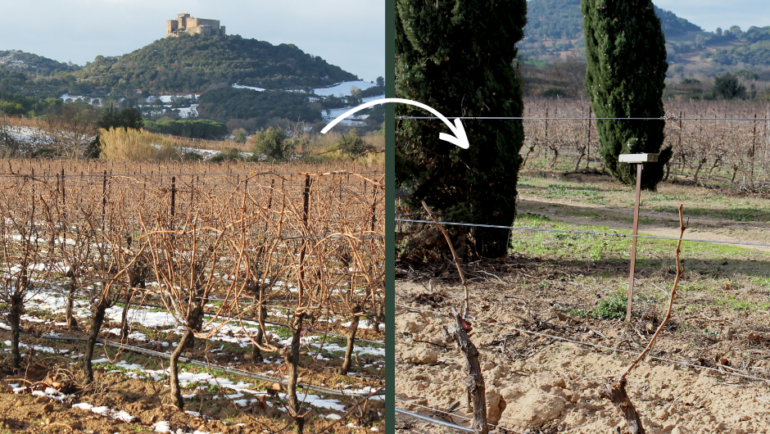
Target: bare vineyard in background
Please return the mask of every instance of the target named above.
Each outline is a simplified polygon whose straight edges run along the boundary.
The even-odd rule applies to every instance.
[[[669,101],[665,103],[666,116],[665,139],[664,146],[672,146],[674,153],[666,172],[667,176],[678,175],[693,177],[695,182],[705,179],[734,183],[751,190],[759,188],[770,180],[770,105],[745,102],[715,101]],[[575,171],[592,163],[601,163],[595,117],[587,100],[533,98],[525,100],[524,118],[524,124],[526,141],[522,149],[522,156],[527,160],[533,157],[547,158],[549,167],[553,167],[561,160],[571,160]],[[638,122],[660,122],[655,120]]]

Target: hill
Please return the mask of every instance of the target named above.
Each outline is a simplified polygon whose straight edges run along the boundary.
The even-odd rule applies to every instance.
[[[70,72],[80,70],[79,66],[69,63],[63,63],[38,55],[17,50],[7,50],[5,51],[0,51],[0,66],[10,71],[31,73],[38,76],[49,76],[56,72]]]
[[[71,85],[75,85],[76,78],[69,73],[56,73],[47,77],[41,76],[28,72],[19,71],[18,69],[12,70],[0,65],[0,92],[35,98],[57,98],[63,93],[67,92]]]
[[[770,76],[770,27],[752,27],[745,32],[735,25],[726,30],[718,29],[714,32],[706,32],[699,26],[668,11],[655,7],[656,15],[660,18],[663,31],[665,35],[669,66],[669,77],[683,79],[693,74],[702,77],[712,77],[724,72],[744,69],[754,71],[760,77]],[[558,59],[584,63],[584,39],[582,29],[582,15],[580,11],[580,0],[530,0],[528,4],[528,23],[525,29],[525,38],[519,45],[520,55],[529,66],[542,67]]]
[[[582,24],[582,15],[580,9],[580,0],[532,0],[528,2],[527,24],[525,28],[525,39],[522,44],[522,52],[526,55],[537,55],[536,51],[553,54],[567,49],[584,47]],[[661,20],[664,33],[668,38],[678,37],[695,32],[703,32],[702,28],[668,11],[655,7],[656,14]]]
[[[743,32],[738,28],[733,28],[729,31],[724,33],[720,38],[730,44],[725,48],[720,48],[702,53],[700,57],[702,60],[711,59],[716,63],[723,65],[770,65],[770,27],[751,27],[748,31]]]
[[[356,76],[326,62],[322,58],[305,53],[293,44],[273,45],[267,42],[243,38],[238,35],[222,36],[183,35],[177,38],[164,38],[126,55],[115,57],[98,56],[95,60],[77,73],[79,78],[86,80],[94,87],[109,90],[114,94],[136,94],[137,90],[158,93],[204,92],[213,83],[232,83],[269,89],[308,88],[325,86],[344,81],[357,80]]]
[[[381,77],[377,84],[360,81],[355,75],[328,63],[320,57],[307,54],[292,44],[273,45],[267,42],[233,36],[182,35],[178,37],[161,39],[128,54],[112,57],[97,56],[94,62],[82,68],[20,51],[0,52],[0,91],[0,112],[16,115],[37,116],[45,114],[60,114],[71,105],[78,110],[102,110],[104,106],[138,107],[148,120],[157,121],[155,128],[167,133],[189,135],[195,132],[185,130],[189,125],[173,121],[196,117],[220,121],[232,129],[243,128],[251,132],[270,125],[280,125],[301,121],[312,124],[324,120],[323,111],[338,110],[385,93]],[[383,120],[378,110],[369,110],[367,121],[361,120],[355,124],[363,128],[379,128]]]
[[[582,15],[580,9],[580,0],[530,0],[528,4],[527,24],[525,28],[525,38],[519,45],[521,55],[530,58],[583,56],[585,47],[582,26]],[[670,12],[659,8],[655,6],[656,15],[661,19],[662,28],[668,40],[679,39],[694,39],[696,35],[704,33],[702,28]]]

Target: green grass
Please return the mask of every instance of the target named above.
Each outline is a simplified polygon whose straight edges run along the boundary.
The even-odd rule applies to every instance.
[[[747,300],[738,299],[734,294],[730,296],[717,298],[711,303],[715,306],[722,307],[741,312],[761,310],[763,311],[770,308],[770,303],[758,303]]]
[[[281,338],[284,339],[290,338],[291,336],[292,331],[289,329],[284,327],[268,326],[265,329],[275,334]]]
[[[518,255],[534,257],[546,257],[552,259],[567,259],[579,261],[616,260],[627,260],[630,256],[631,238],[626,237],[600,236],[589,234],[581,234],[542,232],[514,231],[511,243],[511,251]],[[691,261],[695,259],[712,261],[736,259],[745,260],[770,260],[770,254],[763,252],[731,245],[693,242],[685,242],[682,247],[682,258]],[[630,235],[631,230],[615,230],[605,226],[582,225],[553,221],[541,215],[533,214],[520,214],[517,218],[515,226],[575,231],[580,231]],[[655,257],[671,258],[665,262],[673,264],[674,252],[676,241],[640,238],[637,244],[637,263],[641,266],[660,266],[663,262]],[[745,269],[747,273],[752,271],[763,277],[770,277],[770,270],[764,271]],[[694,261],[689,269],[700,271],[700,264]],[[708,264],[710,270],[714,264]]]
[[[645,197],[642,201],[642,203],[647,202],[653,202],[674,201],[681,202],[686,201],[691,199],[691,197],[686,195],[670,195],[651,193],[646,193],[650,195],[649,197]]]
[[[604,199],[603,190],[598,189],[597,187],[589,186],[574,186],[562,184],[550,184],[546,187],[545,194],[545,198],[556,199],[562,199],[568,197],[574,197],[582,199],[589,203],[604,205]]]
[[[695,281],[697,282],[693,282],[681,283],[678,288],[678,289],[682,291],[704,291],[709,289],[705,282]]]

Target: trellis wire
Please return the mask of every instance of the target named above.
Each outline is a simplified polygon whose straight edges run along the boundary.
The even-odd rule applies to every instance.
[[[626,118],[598,117],[506,117],[499,117],[477,116],[468,117],[466,116],[457,116],[453,117],[447,116],[446,119],[477,120],[624,120],[647,121],[667,121],[669,120],[696,121],[765,121],[770,120],[770,118],[688,118],[668,117],[646,118],[634,118],[630,117]],[[440,120],[441,118],[430,116],[397,116],[396,119],[413,119],[436,120]]]
[[[402,409],[396,408],[396,411],[407,416],[417,418],[433,423],[439,424],[466,432],[474,432],[473,429],[438,419],[407,411]],[[431,407],[404,400],[403,399],[395,398],[396,401],[404,403],[432,411],[435,413],[440,413],[467,420],[473,420],[470,417],[452,413]],[[491,423],[487,423],[488,426],[495,428],[500,428],[507,431],[519,434],[524,434],[526,433],[509,428],[502,427]],[[557,432],[564,433],[569,433],[579,428],[573,428],[568,430]]]
[[[475,431],[471,428],[466,427],[445,421],[433,418],[416,413],[410,412],[396,407],[395,410],[396,412],[404,415],[410,417],[423,420],[431,423],[443,426],[457,430],[465,432],[474,433]],[[398,401],[402,400],[396,399]]]
[[[212,364],[186,357],[180,356],[179,360],[181,362],[223,371],[233,374],[258,379],[264,381],[272,381],[284,385],[288,384],[286,380],[248,372],[239,370],[224,366]],[[138,353],[150,356],[168,359],[172,355],[165,353],[129,345],[98,339],[97,343]],[[297,386],[320,393],[339,396],[355,397],[366,396],[365,394],[352,393],[319,387],[300,382]],[[40,338],[51,340],[72,341],[86,341],[87,338],[44,335]],[[380,396],[385,394],[385,389],[373,395]]]

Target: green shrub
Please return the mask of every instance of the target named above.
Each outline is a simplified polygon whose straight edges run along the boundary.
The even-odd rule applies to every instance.
[[[351,156],[357,156],[374,148],[359,137],[355,128],[352,128],[347,135],[342,135],[338,144],[338,149]]]
[[[561,89],[557,88],[549,88],[543,92],[543,96],[549,98],[563,97],[565,96],[565,92]]]
[[[211,162],[218,162],[238,160],[243,160],[244,158],[240,151],[236,148],[223,148],[220,152],[211,158]]]
[[[626,317],[627,305],[627,296],[623,294],[617,294],[608,298],[601,300],[598,306],[591,311],[591,316],[600,319],[618,319]]]
[[[262,130],[256,133],[254,140],[254,159],[259,159],[260,155],[264,155],[268,160],[279,161],[284,161],[290,159],[294,154],[295,142],[292,140],[286,140],[284,132],[281,128],[276,129],[271,127],[266,130]]]
[[[200,120],[184,120],[162,121],[158,122],[148,121],[145,122],[145,129],[151,132],[191,138],[210,139],[217,139],[225,136],[230,132],[225,124],[206,119]]]
[[[196,152],[190,151],[186,151],[181,154],[182,161],[202,161],[204,157],[200,154]]]
[[[721,96],[722,98],[727,99],[741,98],[742,99],[746,97],[746,87],[740,83],[737,76],[729,73],[725,73],[715,78],[714,93]]]
[[[109,106],[97,121],[97,126],[102,129],[107,130],[121,128],[127,131],[129,129],[137,130],[142,130],[144,126],[144,121],[140,111],[137,107],[132,107],[116,110],[113,106]]]
[[[238,143],[242,144],[246,142],[247,138],[247,132],[242,128],[240,128],[234,131],[235,141],[237,143]]]

